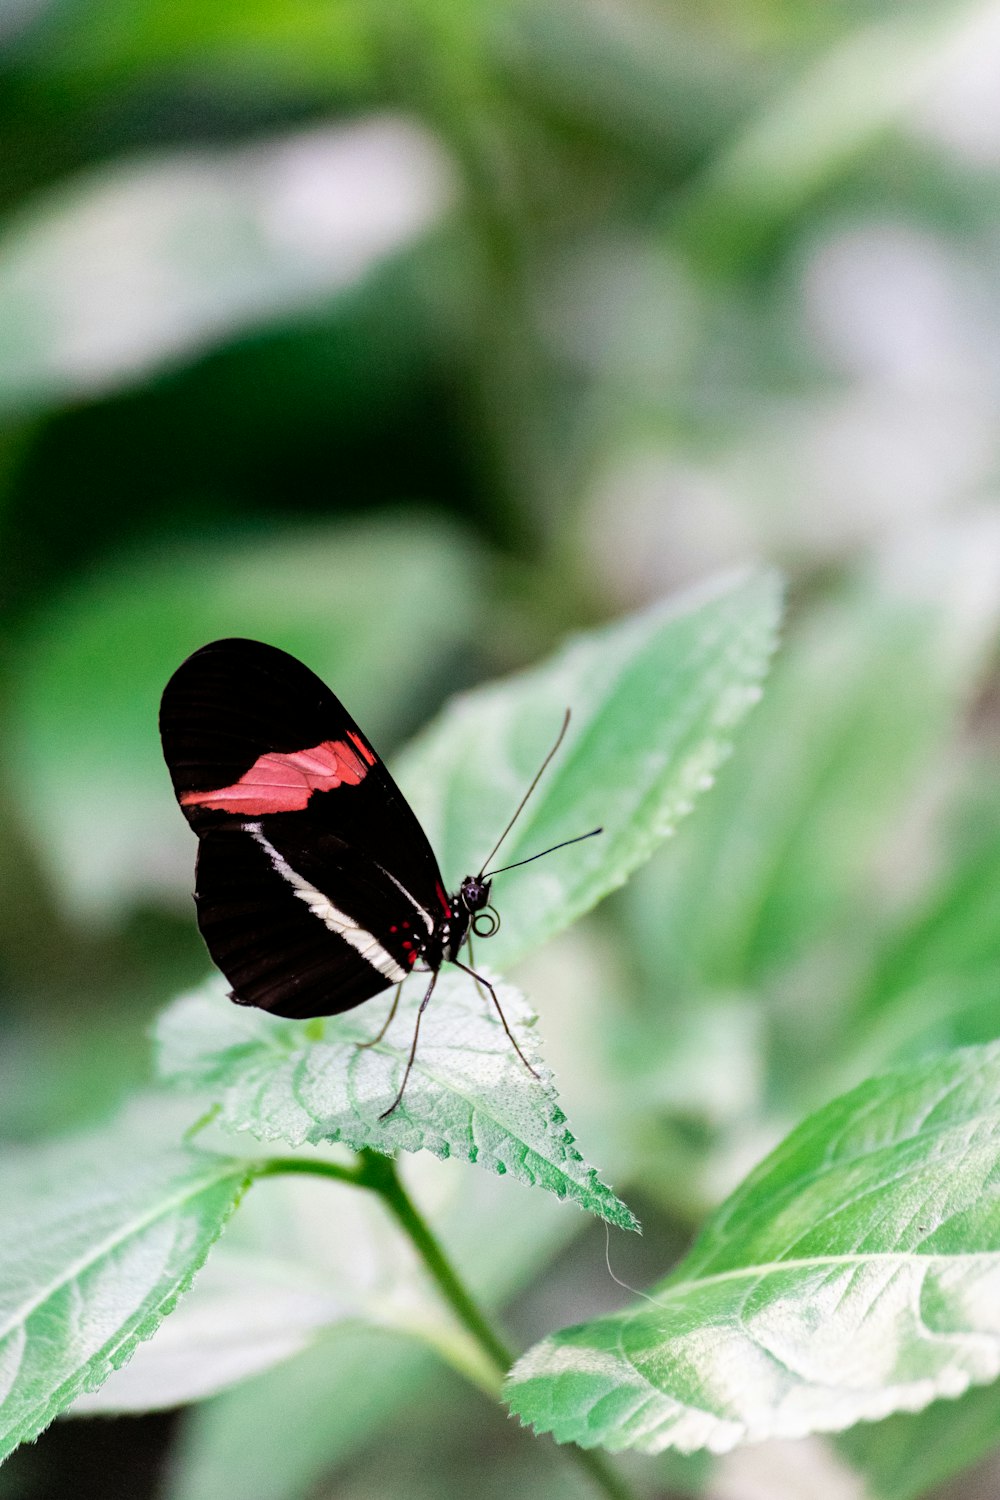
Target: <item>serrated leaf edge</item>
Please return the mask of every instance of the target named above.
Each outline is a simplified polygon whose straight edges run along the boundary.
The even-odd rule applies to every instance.
[[[40,1421],[33,1415],[25,1417],[17,1428],[0,1437],[0,1464],[24,1443],[35,1439],[81,1394],[95,1392],[117,1370],[125,1364],[139,1345],[153,1337],[166,1317],[188,1290],[254,1179],[252,1167],[232,1162],[228,1171],[219,1171],[202,1179],[191,1190],[176,1194],[164,1204],[131,1224],[126,1232],[107,1237],[95,1252],[77,1261],[69,1273],[50,1285],[40,1298],[36,1298],[26,1312],[21,1313],[0,1332],[1,1338],[21,1325],[51,1297],[106,1255],[181,1205],[231,1178],[236,1179],[232,1198],[216,1229],[180,1281],[156,1306],[143,1315],[139,1325],[123,1335],[119,1334],[64,1380],[58,1388],[36,1406],[35,1412],[41,1412]],[[234,1167],[242,1168],[242,1179]]]

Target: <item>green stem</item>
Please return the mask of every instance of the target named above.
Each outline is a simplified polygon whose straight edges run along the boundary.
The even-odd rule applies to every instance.
[[[361,1151],[355,1165],[347,1166],[308,1158],[276,1157],[260,1163],[253,1175],[261,1177],[293,1173],[323,1176],[376,1192],[416,1250],[447,1305],[495,1372],[498,1390],[515,1357],[461,1281],[431,1229],[402,1185],[394,1159],[373,1151]],[[633,1492],[598,1452],[568,1445],[563,1451],[583,1469],[608,1500],[634,1500]]]
[[[307,1158],[289,1157],[274,1157],[254,1164],[252,1170],[254,1179],[278,1175],[300,1174],[326,1177],[355,1186],[363,1186],[362,1173],[358,1166],[344,1166],[336,1163]]]
[[[398,1175],[394,1159],[379,1153],[362,1152],[360,1181],[379,1194],[418,1253],[442,1296],[463,1326],[497,1369],[502,1380],[513,1363],[515,1358],[458,1277],[428,1225],[407,1193]]]

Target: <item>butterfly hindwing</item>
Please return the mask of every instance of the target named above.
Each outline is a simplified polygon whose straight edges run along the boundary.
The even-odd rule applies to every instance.
[[[211,643],[186,660],[167,684],[160,712],[164,752],[179,802],[200,840],[197,879],[198,922],[212,957],[231,982],[235,999],[290,1016],[330,1014],[349,1009],[402,978],[429,945],[432,956],[440,953],[439,929],[450,913],[437,863],[423,830],[374,749],[337,699],[315,674],[287,653],[258,642],[235,639]]]
[[[366,886],[364,905],[379,907],[379,918],[395,917],[383,943],[357,918],[300,876],[294,881],[276,863],[272,849],[244,831],[234,829],[209,832],[200,841],[196,875],[198,923],[212,957],[231,982],[234,999],[289,1017],[335,1014],[354,1007],[407,975],[412,950],[403,949],[403,903],[390,886],[379,904],[375,871]]]

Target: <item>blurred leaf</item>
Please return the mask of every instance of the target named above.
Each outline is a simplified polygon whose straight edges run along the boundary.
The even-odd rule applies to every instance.
[[[505,926],[491,942],[491,962],[506,965],[556,934],[621,884],[644,862],[708,786],[730,747],[733,731],[757,697],[774,645],[781,596],[776,578],[767,572],[728,577],[570,642],[549,663],[457,698],[404,758],[401,773],[449,882],[480,868],[484,854],[505,826],[555,737],[564,707],[572,708],[573,719],[561,749],[503,847],[498,863],[509,864],[601,824],[603,835],[503,880],[497,892]]]
[[[725,772],[701,816],[681,832],[674,850],[633,887],[628,900],[637,921],[637,953],[657,986],[743,988],[798,960],[809,947],[836,940],[832,963],[856,963],[861,939],[882,916],[884,897],[876,892],[889,834],[981,675],[1000,611],[1000,549],[995,516],[942,527],[889,549],[839,594],[794,621],[760,709],[741,738],[739,761]]]
[[[37,1434],[82,1391],[93,1389],[128,1358],[139,1342],[150,1337],[189,1285],[249,1181],[245,1163],[189,1149],[143,1148],[135,1133],[118,1127],[102,1135],[13,1153],[0,1166],[0,1191],[5,1211],[5,1235],[0,1251],[0,1457]]]
[[[403,1100],[387,1120],[380,1116],[391,1105],[402,1080],[426,978],[414,975],[404,983],[397,1015],[383,1040],[370,1047],[358,1048],[375,1034],[388,1000],[373,1019],[370,1008],[312,1021],[284,1021],[256,1009],[231,1006],[218,983],[179,1001],[162,1016],[157,1027],[161,1073],[169,1080],[221,1095],[221,1118],[230,1129],[252,1131],[260,1140],[284,1140],[293,1146],[340,1141],[355,1149],[369,1148],[389,1154],[426,1149],[441,1157],[454,1156],[556,1193],[624,1228],[639,1228],[634,1217],[578,1154],[548,1074],[537,1055],[533,1012],[518,991],[497,981],[496,992],[517,1041],[541,1075],[533,1078],[522,1064],[488,1002],[467,975],[445,971],[439,980],[420,1033],[420,1044]]]
[[[854,28],[803,70],[803,74],[752,118],[685,193],[680,212],[681,231],[704,260],[707,254],[739,265],[781,226],[802,214],[803,205],[855,165],[890,126],[900,123],[930,90],[961,31],[983,8],[975,6],[900,12]]]
[[[339,1284],[335,1268],[312,1261],[301,1251],[297,1208],[304,1201],[343,1211],[333,1237],[331,1215],[327,1215],[326,1234],[338,1242],[344,1235],[362,1247],[355,1223],[358,1204],[365,1205],[368,1197],[355,1188],[343,1187],[336,1198],[329,1198],[326,1184],[281,1181],[258,1183],[188,1293],[157,1334],[99,1388],[75,1401],[71,1415],[162,1410],[207,1398],[299,1353],[327,1329],[357,1314],[353,1286]],[[251,1231],[265,1214],[281,1226],[290,1242],[282,1251]],[[376,1251],[373,1236],[365,1246]],[[300,1188],[298,1201],[289,1188]]]
[[[406,721],[447,654],[466,638],[482,597],[473,553],[462,536],[438,523],[399,516],[352,527],[342,526],[265,537],[240,544],[175,547],[141,562],[103,571],[38,616],[16,659],[10,758],[21,812],[27,818],[50,875],[66,899],[85,915],[103,914],[150,895],[185,894],[192,889],[194,843],[174,804],[158,744],[157,717],[162,686],[183,658],[208,640],[234,634],[266,639],[306,659],[346,700],[376,738]]]
[[[837,1448],[863,1476],[865,1481],[865,1500],[917,1500],[957,1473],[984,1457],[1000,1443],[1000,1407],[995,1386],[974,1387],[955,1400],[937,1403],[918,1414],[897,1414],[874,1426],[862,1423],[837,1438]]]
[[[419,1345],[373,1328],[341,1323],[293,1360],[191,1410],[186,1416],[168,1478],[165,1500],[296,1500],[310,1493],[326,1472],[365,1441],[434,1370],[430,1355]]]
[[[347,290],[440,219],[451,193],[447,168],[434,142],[413,123],[386,117],[221,154],[204,151],[114,166],[36,203],[7,232],[0,259],[0,410],[118,389],[164,364]]]
[[[697,20],[662,7],[622,4],[610,9],[598,4],[567,3],[563,0],[516,0],[492,29],[504,72],[536,105],[539,98],[563,122],[653,161],[662,174],[665,164],[701,155],[759,94],[765,58],[756,58],[760,66],[749,70],[736,38],[713,26],[710,46]]]
[[[899,1410],[919,1410],[934,1400],[995,1379],[1000,1369],[1000,1224],[995,1186],[1000,1170],[1000,1045],[968,1050],[877,1078],[828,1105],[797,1129],[709,1220],[687,1259],[647,1299],[626,1312],[562,1331],[541,1342],[517,1363],[509,1380],[509,1402],[525,1424],[586,1446],[725,1450],[740,1442],[834,1431]]]
[[[1000,804],[995,783],[995,765],[992,757],[985,768],[988,794],[970,797],[966,787],[961,794],[965,815],[949,820],[965,825],[951,832],[944,868],[887,942],[866,980],[851,1022],[850,1047],[844,1058],[833,1064],[846,1084],[881,1067],[956,1046],[982,1043],[996,1038],[1000,1024],[997,1003],[997,975],[1000,970]]]
[[[37,77],[57,77],[64,84],[86,80],[111,85],[117,76],[130,80],[150,69],[184,70],[188,77],[202,65],[210,77],[229,76],[231,84],[264,89],[286,76],[322,79],[328,88],[334,78],[352,79],[368,60],[363,9],[355,0],[255,0],[251,5],[225,0],[206,8],[189,0],[149,0],[139,8],[117,0],[93,0],[75,4],[71,1],[52,8],[48,23],[37,27],[30,47],[21,45],[20,60]]]

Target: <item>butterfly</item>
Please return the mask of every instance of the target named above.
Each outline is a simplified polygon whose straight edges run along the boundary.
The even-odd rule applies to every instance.
[[[562,742],[570,717],[567,710],[559,736],[483,866],[449,895],[427,836],[374,747],[327,686],[301,661],[272,645],[236,637],[212,642],[188,657],[168,680],[159,711],[163,751],[180,807],[198,837],[195,897],[198,925],[213,960],[232,986],[231,1000],[285,1017],[302,1018],[344,1013],[395,984],[398,990],[384,1025],[365,1047],[380,1041],[395,1015],[402,982],[414,970],[429,973],[400,1087],[382,1119],[393,1112],[403,1096],[417,1050],[420,1022],[445,961],[470,974],[489,995],[511,1043],[529,1072],[536,1073],[512,1034],[492,984],[459,956],[473,934],[487,938],[500,926],[491,901],[492,859]]]

